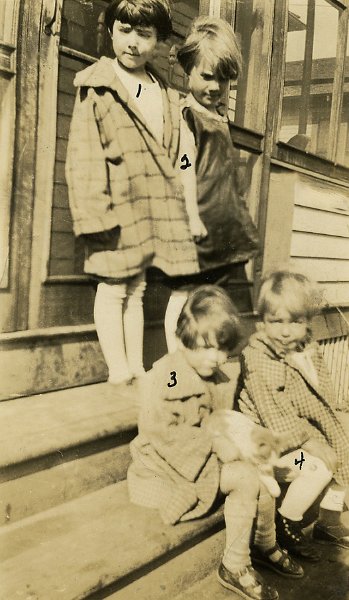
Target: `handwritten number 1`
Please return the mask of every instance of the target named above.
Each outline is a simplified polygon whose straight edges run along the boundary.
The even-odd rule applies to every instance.
[[[170,379],[172,383],[168,383],[167,385],[169,388],[173,387],[177,385],[176,373],[177,372],[173,371],[170,374]]]
[[[137,99],[140,95],[141,91],[141,84],[139,84],[138,89],[136,96]]]

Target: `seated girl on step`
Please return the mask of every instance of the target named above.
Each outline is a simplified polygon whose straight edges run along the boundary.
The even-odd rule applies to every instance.
[[[232,408],[232,400],[235,386],[224,371],[224,365],[240,339],[240,327],[236,309],[227,295],[220,287],[207,285],[199,287],[189,295],[179,317],[177,328],[179,347],[176,351],[161,358],[146,375],[143,381],[144,391],[139,417],[139,434],[131,444],[132,463],[128,472],[129,496],[134,503],[159,510],[162,520],[169,525],[203,516],[212,508],[219,491],[225,495],[226,544],[218,575],[220,584],[250,600],[274,600],[279,596],[275,590],[267,585],[251,565],[250,540],[254,520],[257,514],[257,527],[253,542],[252,559],[284,576],[299,577],[303,575],[302,568],[276,544],[274,519],[275,511],[274,499],[260,483],[257,467],[237,457],[236,448],[231,447],[231,456],[228,456],[226,446],[222,447],[220,439],[210,435],[208,429],[201,426],[206,417],[216,409]]]
[[[281,545],[297,556],[316,561],[319,557],[317,550],[305,537],[302,531],[302,517],[331,481],[331,485],[320,505],[319,519],[314,527],[313,536],[315,540],[349,548],[349,531],[342,522],[341,517],[344,502],[345,488],[349,483],[349,440],[331,406],[333,399],[332,385],[318,345],[311,341],[311,319],[317,310],[319,294],[313,284],[302,274],[286,270],[277,270],[267,276],[262,284],[258,305],[258,309],[262,322],[261,327],[251,338],[241,357],[241,390],[238,390],[240,410],[255,422],[277,433],[287,432],[289,441],[283,448],[283,456],[278,462],[280,481],[291,482],[276,517],[277,538]]]

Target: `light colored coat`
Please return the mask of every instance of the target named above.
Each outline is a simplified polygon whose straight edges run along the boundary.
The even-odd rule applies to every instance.
[[[185,206],[178,174],[175,169],[179,143],[179,100],[177,92],[165,88],[161,82],[164,111],[164,137],[162,146],[155,138],[137,107],[135,98],[131,98],[117,76],[111,60],[103,56],[99,61],[77,74],[73,84],[78,88],[69,137],[66,165],[66,175],[69,191],[69,199],[75,235],[84,235],[87,247],[85,272],[112,278],[124,278],[136,275],[149,266],[156,266],[169,275],[178,275],[197,272],[198,266],[195,246],[191,238]]]
[[[139,418],[139,434],[131,444],[131,453],[133,461],[128,472],[128,481],[130,498],[134,503],[153,508],[158,508],[164,522],[172,524],[202,516],[211,508],[219,489],[219,466],[217,456],[212,453],[212,437],[200,427],[203,418],[217,408],[231,408],[235,385],[223,371],[219,371],[213,381],[204,381],[188,363],[181,351],[160,358],[146,377],[146,385]],[[177,385],[168,388],[173,370],[176,372]]]
[[[312,343],[309,348],[318,377],[317,386],[292,358],[292,355],[282,354],[278,352],[262,330],[252,335],[248,344],[241,354],[241,388],[238,392],[240,410],[255,422],[278,433],[288,433],[289,444],[283,451],[300,448],[307,439],[313,437],[330,445],[337,454],[338,466],[335,476],[336,480],[343,485],[349,485],[349,440],[331,406],[333,402],[333,393],[332,384],[318,344]]]

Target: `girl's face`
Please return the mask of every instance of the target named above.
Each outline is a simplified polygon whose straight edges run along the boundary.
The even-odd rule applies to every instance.
[[[273,342],[277,349],[286,352],[294,351],[307,338],[310,322],[306,315],[302,315],[294,318],[285,308],[279,307],[275,313],[265,313],[264,320],[265,332],[271,341]]]
[[[190,366],[197,372],[200,377],[207,378],[213,375],[215,371],[219,368],[219,366],[226,362],[228,357],[228,353],[215,347],[207,347],[203,339],[199,338],[197,342],[197,347],[194,349],[185,348],[182,344],[182,350]]]
[[[115,20],[112,33],[113,47],[117,59],[120,64],[127,69],[132,71],[143,70],[146,62],[151,60],[157,44],[157,32],[154,26],[139,25],[134,27],[129,24]]]
[[[226,91],[229,80],[225,79],[219,79],[217,75],[216,75],[208,61],[203,57],[197,65],[193,67],[189,75],[189,88],[194,97],[199,103],[210,111],[215,112],[221,100],[223,93]]]

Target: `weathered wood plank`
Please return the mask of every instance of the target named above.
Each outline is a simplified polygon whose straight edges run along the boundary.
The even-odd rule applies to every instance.
[[[340,283],[327,283],[323,285],[324,293],[324,297],[329,304],[341,306],[349,305],[349,283],[344,283],[338,282]]]
[[[69,208],[63,208],[53,207],[52,216],[52,231],[59,232],[66,232],[70,233],[73,231],[71,214]],[[349,276],[348,279],[349,281]]]
[[[304,207],[305,206],[295,206],[293,222],[293,230],[307,232],[338,236],[349,238],[349,216],[345,214],[333,213],[329,214],[327,211]]]
[[[332,212],[336,212],[349,215],[349,195],[347,189],[332,185],[326,182],[309,178],[306,181],[302,176],[296,180],[295,187],[295,204],[297,205],[315,208],[321,210]]]
[[[292,258],[298,256],[309,257],[349,259],[349,242],[347,239],[338,237],[338,238],[316,234],[301,232],[293,232],[291,239],[291,246],[290,255]]]
[[[314,259],[305,258],[301,257],[302,258],[293,258],[292,263],[295,267],[299,268],[299,270],[308,274],[317,281],[322,282],[349,282],[349,260],[335,260],[318,258]]]

